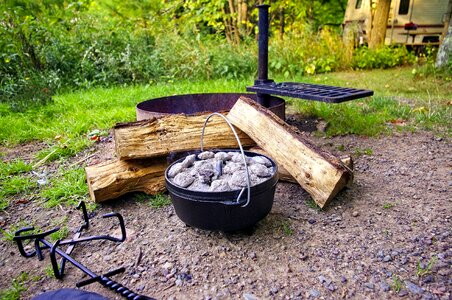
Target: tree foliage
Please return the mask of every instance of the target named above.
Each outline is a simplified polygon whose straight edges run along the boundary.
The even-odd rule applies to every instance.
[[[258,12],[255,5],[264,1],[235,0],[19,0],[3,0],[0,5],[0,103],[8,102],[16,109],[23,109],[35,103],[50,101],[53,93],[64,88],[84,88],[139,83],[151,84],[157,81],[186,78],[195,79],[254,77],[257,67],[257,55],[256,42]],[[270,10],[270,40],[271,72],[288,77],[305,73],[328,72],[349,65],[351,59],[342,46],[337,25],[341,23],[347,0],[272,0]]]

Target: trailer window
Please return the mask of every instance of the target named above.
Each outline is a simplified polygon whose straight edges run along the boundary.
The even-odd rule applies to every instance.
[[[410,4],[410,0],[401,0],[400,3],[399,8],[399,12],[398,10],[399,15],[407,15],[408,13]]]
[[[362,0],[357,0],[356,2],[355,9],[360,9],[362,4]]]

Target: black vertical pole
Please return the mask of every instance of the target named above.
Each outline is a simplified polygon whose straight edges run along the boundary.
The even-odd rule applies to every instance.
[[[259,31],[258,34],[258,80],[266,81],[268,78],[268,38],[269,32],[268,13],[269,5],[264,4],[258,6],[259,11],[258,28]]]
[[[273,81],[268,79],[268,47],[269,31],[268,10],[270,6],[266,4],[256,6],[259,8],[258,31],[259,29],[258,36],[258,78],[255,82],[255,85],[264,84]],[[269,95],[257,93],[258,103],[266,107],[269,107]]]

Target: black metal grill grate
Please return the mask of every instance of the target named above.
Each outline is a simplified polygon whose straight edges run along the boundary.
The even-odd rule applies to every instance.
[[[367,97],[373,95],[373,91],[360,89],[339,87],[323,85],[302,83],[286,82],[279,83],[272,82],[268,83],[258,84],[251,87],[247,87],[247,91],[254,92],[261,94],[267,94],[285,96],[289,97],[333,103],[339,103],[355,99]]]

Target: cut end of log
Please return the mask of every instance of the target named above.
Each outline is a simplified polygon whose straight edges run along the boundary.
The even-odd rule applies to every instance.
[[[108,161],[92,166],[86,167],[85,169],[90,197],[93,202],[102,202],[107,200],[116,198],[130,192],[134,192],[141,191],[151,195],[155,195],[165,191],[166,189],[164,174],[167,166],[166,158],[152,158],[154,159],[133,160],[129,161],[113,160]]]

